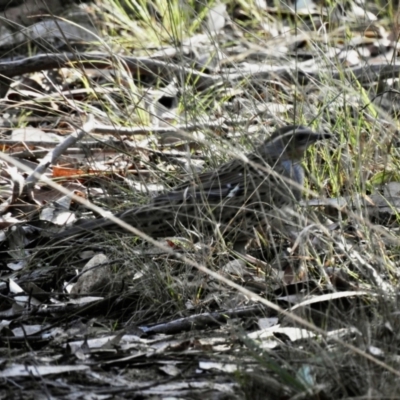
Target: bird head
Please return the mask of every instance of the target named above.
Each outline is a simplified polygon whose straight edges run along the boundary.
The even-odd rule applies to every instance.
[[[271,151],[267,151],[272,155],[278,156],[282,160],[287,160],[296,161],[301,160],[308,147],[319,140],[328,139],[332,137],[332,135],[328,133],[321,133],[315,132],[306,127],[298,125],[290,125],[277,129],[266,143],[266,147]]]

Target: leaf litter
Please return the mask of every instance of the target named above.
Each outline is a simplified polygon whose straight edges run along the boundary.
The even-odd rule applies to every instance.
[[[4,351],[1,374],[7,385],[37,393],[37,381],[23,378],[39,377],[52,397],[69,398],[90,394],[98,398],[131,398],[132,393],[145,398],[220,396],[227,398],[348,398],[356,395],[397,393],[396,377],[381,381],[382,370],[374,371],[371,361],[346,351],[334,341],[335,336],[356,345],[376,358],[396,366],[396,283],[398,279],[397,128],[397,32],[380,21],[378,11],[358,0],[326,10],[308,2],[293,8],[261,2],[252,10],[243,5],[216,5],[205,11],[202,32],[193,34],[178,46],[141,47],[136,57],[100,54],[44,54],[0,65],[0,71],[14,81],[4,98],[2,151],[37,173],[30,173],[3,160],[0,179],[2,268],[1,341]],[[64,225],[95,216],[73,199],[45,186],[40,177],[50,177],[72,192],[112,212],[142,204],[161,191],[175,186],[203,168],[213,168],[240,150],[247,151],[272,131],[274,126],[290,122],[312,123],[338,134],[330,149],[317,149],[305,166],[310,189],[324,194],[325,199],[306,199],[298,214],[306,223],[295,227],[295,239],[257,237],[246,255],[238,259],[221,240],[202,238],[196,243],[185,237],[169,239],[165,244],[192,260],[205,265],[280,306],[326,330],[326,337],[311,331],[173,257],[129,235],[115,236],[104,232],[89,240],[76,239],[53,244],[46,241]],[[70,68],[72,61],[81,61],[83,68]],[[366,383],[365,368],[373,377]],[[18,126],[18,118],[23,118],[26,126]]]

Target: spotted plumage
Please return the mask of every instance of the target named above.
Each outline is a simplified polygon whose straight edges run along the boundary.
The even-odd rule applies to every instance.
[[[243,243],[251,236],[254,226],[267,225],[275,210],[292,204],[300,199],[304,177],[301,161],[308,146],[319,140],[332,137],[328,134],[315,133],[308,128],[300,126],[286,126],[275,131],[273,135],[253,152],[247,155],[247,160],[235,159],[222,165],[214,171],[199,174],[189,181],[176,187],[172,190],[155,198],[147,205],[127,210],[116,215],[121,219],[152,237],[162,237],[173,236],[183,228],[213,236],[217,227],[224,236],[235,243]],[[86,222],[78,226],[70,228],[58,235],[59,238],[85,233],[98,229],[104,229],[108,231],[123,231],[123,229],[107,219],[103,218]]]

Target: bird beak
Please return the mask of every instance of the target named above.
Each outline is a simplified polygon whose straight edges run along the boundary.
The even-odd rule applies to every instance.
[[[326,139],[330,139],[334,136],[332,134],[324,132],[313,132],[308,138],[308,140],[306,144],[305,145],[306,148],[311,145],[319,141],[321,141]]]
[[[320,140],[329,139],[333,138],[333,135],[329,133],[325,132],[320,133],[318,132],[317,134],[318,138],[316,139],[317,141]]]

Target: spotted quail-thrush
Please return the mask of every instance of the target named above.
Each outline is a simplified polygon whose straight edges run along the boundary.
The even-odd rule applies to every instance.
[[[235,159],[222,165],[214,171],[197,175],[192,180],[178,186],[172,190],[153,199],[150,204],[127,210],[116,215],[125,222],[153,237],[164,237],[173,236],[183,227],[191,231],[202,232],[209,235],[215,233],[216,226],[225,238],[234,243],[236,249],[241,249],[252,235],[254,227],[266,226],[276,217],[274,211],[291,205],[300,199],[303,185],[304,173],[301,162],[307,147],[317,141],[332,137],[326,133],[317,133],[304,126],[286,126],[275,131],[272,136],[244,159]],[[124,231],[124,229],[105,218],[101,218],[83,223],[58,234],[57,239],[87,233],[93,230],[102,229],[109,231]]]

